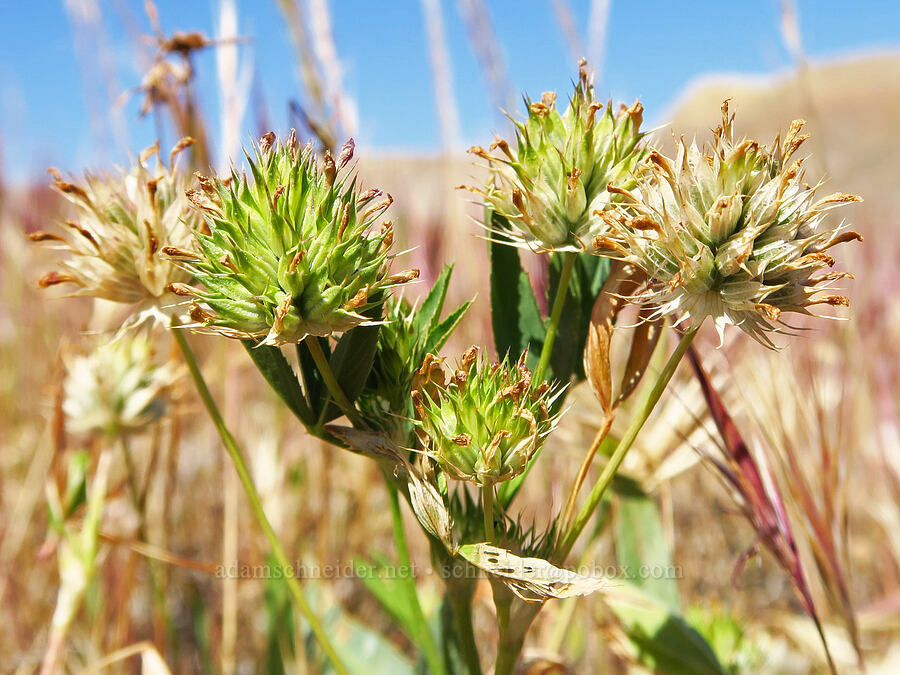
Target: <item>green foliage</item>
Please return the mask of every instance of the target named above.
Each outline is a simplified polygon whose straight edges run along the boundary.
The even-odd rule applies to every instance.
[[[616,525],[616,553],[619,566],[629,574],[629,582],[639,587],[671,611],[678,612],[680,604],[677,578],[673,575],[676,569],[663,529],[658,506],[655,501],[641,490],[635,490],[628,493],[618,492],[617,497],[618,515]]]
[[[727,675],[727,671],[723,668],[709,644],[681,617],[674,613],[661,602],[632,584],[626,584],[611,590],[607,595],[607,603],[620,623],[636,650],[638,659],[645,665],[656,672],[668,675]]]
[[[491,271],[490,275],[491,295],[491,317],[495,348],[498,355],[514,357],[528,350],[530,367],[535,366],[543,344],[545,332],[539,308],[527,273],[522,269],[517,249],[505,243],[510,241],[502,231],[509,231],[509,225],[505,218],[488,210],[486,216],[488,223],[496,229],[488,243]]]
[[[427,354],[439,352],[471,306],[471,302],[465,302],[441,319],[453,266],[449,265],[444,268],[420,306],[415,307],[401,297],[392,297],[386,303],[384,320],[375,349],[372,368],[360,404],[368,422],[399,442],[410,445],[413,441],[411,420],[414,414],[411,398],[415,373],[422,365]]]

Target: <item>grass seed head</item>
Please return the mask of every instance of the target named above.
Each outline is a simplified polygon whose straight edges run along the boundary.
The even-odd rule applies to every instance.
[[[324,336],[347,330],[372,321],[365,313],[383,302],[385,289],[409,282],[418,276],[417,269],[391,275],[389,269],[392,226],[388,221],[374,228],[393,200],[379,191],[360,192],[348,166],[354,148],[349,140],[336,160],[327,152],[317,159],[310,146],[300,148],[293,133],[285,142],[277,141],[274,133],[268,133],[253,148],[253,156],[248,155],[250,175],[234,173],[226,180],[199,177],[199,187],[188,196],[209,227],[209,234],[197,233],[200,259],[180,258],[181,263],[203,287],[180,287],[181,294],[194,296],[196,329],[276,345],[301,341],[308,335]]]

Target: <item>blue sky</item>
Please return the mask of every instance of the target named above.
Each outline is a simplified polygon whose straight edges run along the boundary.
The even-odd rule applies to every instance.
[[[104,85],[86,73],[83,64],[105,51],[81,33],[80,40],[63,1],[0,0],[0,159],[5,174],[17,181],[40,173],[51,164],[69,171],[127,159],[127,146],[138,151],[157,136],[152,118],[138,119],[139,100],[129,100],[121,112],[127,125],[127,141],[117,146],[110,131],[91,129],[91,105]],[[600,93],[618,100],[643,99],[649,122],[661,122],[665,111],[691,80],[703,74],[724,72],[756,75],[783,71],[791,64],[778,28],[778,0],[736,3],[717,1],[612,0]],[[361,151],[436,152],[440,146],[421,0],[368,1],[330,0],[336,46],[344,66],[344,87],[357,103],[360,120],[356,141]],[[550,0],[486,0],[513,92],[538,96],[546,89],[566,90],[575,70]],[[797,0],[803,44],[810,59],[823,59],[863,50],[900,49],[900,3],[892,0],[854,2]],[[287,128],[287,100],[303,97],[294,52],[274,0],[238,0],[239,32],[253,40],[240,51],[252,54],[256,85],[273,127]],[[502,123],[487,93],[455,0],[440,0],[461,127],[461,145],[488,142]],[[109,68],[121,89],[136,85],[141,77],[129,24],[149,34],[142,0],[96,0],[102,8]],[[200,30],[211,35],[219,0],[157,0],[164,30]],[[203,110],[214,123],[218,120],[214,55],[208,51],[195,60]],[[590,0],[568,0],[579,26],[587,24]],[[250,114],[243,123],[247,133],[255,131]],[[84,6],[87,0],[69,0],[69,4]]]

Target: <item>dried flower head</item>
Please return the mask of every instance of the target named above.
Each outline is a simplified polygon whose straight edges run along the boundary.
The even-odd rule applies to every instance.
[[[640,141],[644,135],[639,131],[643,109],[639,102],[614,114],[611,103],[605,107],[594,99],[593,86],[582,61],[579,80],[565,113],[557,111],[555,92],[544,93],[540,102],[531,103],[526,99],[528,118],[523,122],[513,121],[516,127],[516,148],[512,150],[506,140],[498,138],[487,151],[479,147],[470,148],[470,152],[488,161],[491,177],[485,188],[474,190],[483,196],[487,205],[513,225],[512,232],[503,232],[516,243],[537,250],[585,250],[594,236],[604,233],[607,226],[595,213],[607,209],[621,199],[619,193],[608,190],[610,183],[625,190],[634,186],[633,170],[647,153]]]
[[[390,275],[388,270],[393,234],[391,222],[383,222],[376,232],[372,228],[393,200],[376,189],[360,193],[347,167],[353,155],[353,141],[344,145],[337,160],[328,153],[319,161],[310,147],[300,148],[293,133],[286,142],[276,142],[274,133],[266,134],[254,148],[255,157],[248,157],[252,180],[235,172],[225,180],[200,177],[200,187],[188,196],[206,220],[210,234],[197,233],[200,253],[168,249],[164,252],[187,268],[204,287],[173,284],[173,293],[194,297],[192,316],[197,330],[276,345],[302,341],[306,335],[324,336],[374,322],[364,314],[384,300],[384,290],[416,279],[417,269]]]
[[[64,222],[68,237],[46,232],[36,232],[29,236],[34,241],[47,242],[70,255],[60,263],[61,270],[48,273],[38,281],[41,288],[68,283],[77,287],[72,295],[83,295],[124,303],[159,303],[159,297],[166,295],[168,284],[188,280],[190,276],[157,253],[166,246],[186,247],[191,245],[194,228],[199,221],[185,196],[187,176],[176,168],[176,159],[194,141],[185,137],[172,149],[167,166],[161,161],[158,143],[144,151],[130,169],[114,175],[88,173],[81,185],[64,181],[57,171],[51,170],[55,178],[54,187],[78,208],[80,218]]]
[[[809,307],[817,304],[848,305],[847,297],[829,294],[834,281],[851,275],[847,273],[816,274],[821,268],[834,266],[835,261],[826,251],[834,245],[861,237],[856,232],[844,232],[844,226],[824,227],[827,211],[861,198],[841,192],[816,200],[817,187],[803,184],[802,159],[791,159],[807,136],[800,133],[804,121],[795,121],[782,144],[777,138],[769,149],[752,140],[734,141],[733,120],[726,101],[722,106],[723,124],[715,130],[712,146],[702,149],[679,140],[674,160],[654,152],[639,170],[639,184],[615,218],[605,215],[616,233],[613,237],[597,237],[594,243],[598,253],[615,255],[642,268],[653,281],[642,299],[657,308],[655,317],[677,314],[696,325],[711,315],[722,338],[725,325],[737,325],[765,346],[773,347],[767,332],[786,332],[781,316],[786,312],[810,314]]]
[[[67,356],[63,409],[66,415],[68,428],[77,433],[90,434],[122,435],[138,431],[165,415],[169,405],[169,392],[179,375],[179,370],[170,365],[160,365],[155,361],[152,346],[146,338],[125,333],[110,342],[99,345],[90,354]]]
[[[451,478],[473,482],[485,486],[508,480],[522,473],[555,425],[556,419],[549,414],[550,399],[547,382],[532,388],[532,372],[525,367],[524,354],[515,365],[507,361],[491,364],[484,358],[478,358],[478,348],[472,347],[463,354],[448,383],[442,361],[429,354],[419,372],[413,397],[419,436],[427,451]]]

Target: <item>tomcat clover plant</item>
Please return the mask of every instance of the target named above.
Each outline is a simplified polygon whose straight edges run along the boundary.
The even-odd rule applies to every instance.
[[[810,313],[808,308],[816,304],[848,305],[848,298],[830,293],[834,281],[853,276],[845,272],[819,274],[821,269],[834,266],[835,260],[827,251],[834,246],[861,237],[841,226],[827,227],[825,221],[830,210],[861,198],[840,192],[816,200],[818,185],[804,185],[803,158],[794,159],[795,153],[809,136],[800,134],[804,122],[796,120],[782,143],[777,138],[768,149],[752,139],[734,139],[733,121],[727,102],[722,106],[723,122],[715,131],[712,146],[702,149],[679,140],[673,160],[655,151],[641,169],[641,181],[634,193],[621,193],[626,203],[613,214],[602,214],[611,222],[616,235],[594,239],[599,252],[608,247],[646,272],[652,282],[640,299],[657,309],[654,316],[670,316],[699,325],[706,317],[712,317],[721,338],[726,325],[738,326],[766,346],[773,346],[767,334],[772,331],[784,332],[784,313]]]
[[[635,185],[634,170],[647,151],[642,141],[645,134],[640,131],[643,109],[639,101],[614,113],[612,102],[605,106],[595,99],[591,80],[582,62],[577,83],[566,108],[559,112],[556,92],[545,92],[539,102],[526,101],[528,115],[525,121],[512,120],[516,130],[514,145],[499,137],[487,150],[476,146],[468,151],[488,161],[490,180],[481,188],[475,188],[492,211],[506,218],[515,227],[507,233],[515,243],[540,251],[583,251],[590,248],[593,238],[605,231],[606,223],[597,215],[622,199],[619,193],[608,189],[611,184],[627,190]]]
[[[495,358],[473,347],[451,368],[440,354],[469,307],[469,302],[443,316],[451,269],[446,267],[419,303],[391,291],[419,276],[415,270],[391,274],[393,226],[380,220],[392,200],[376,190],[361,191],[351,169],[352,141],[335,157],[268,134],[247,154],[248,173],[235,169],[225,178],[201,177],[188,198],[205,226],[192,228],[194,243],[159,242],[159,260],[176,262],[183,277],[170,281],[171,292],[189,300],[193,331],[240,339],[263,376],[312,435],[377,461],[387,484],[398,561],[409,563],[400,500],[407,500],[444,574],[447,595],[433,632],[410,576],[368,583],[418,648],[429,673],[482,672],[485,651],[473,629],[474,570],[486,573],[492,586],[497,628],[495,674],[508,675],[515,670],[530,626],[546,601],[602,591],[646,666],[664,673],[674,657],[679,672],[726,672],[711,649],[671,606],[628,583],[626,590],[562,567],[617,477],[618,470],[705,319],[711,317],[718,329],[735,324],[764,344],[787,312],[806,313],[813,304],[846,305],[844,296],[818,295],[846,273],[818,274],[817,269],[835,264],[830,248],[859,235],[826,224],[831,208],[858,199],[842,193],[817,201],[794,156],[803,139],[796,122],[784,141],[766,149],[753,140],[735,140],[728,110],[710,148],[679,145],[674,158],[664,157],[641,132],[641,104],[616,111],[596,101],[584,63],[568,106],[560,113],[552,93],[527,106],[527,120],[516,124],[515,139],[473,151],[489,163],[488,180],[480,186],[489,238]],[[607,439],[611,424],[601,426],[571,486],[564,515],[547,506],[529,526],[514,503],[521,489],[535,489],[531,468],[560,450],[554,432],[568,393],[589,375],[609,418],[635,390],[642,395],[622,436]],[[173,331],[280,565],[290,560],[269,524],[236,441],[228,431],[181,330]],[[635,330],[614,404],[610,347],[619,305],[637,303],[648,330]],[[512,245],[547,257],[551,273],[546,318]],[[335,671],[349,672],[341,654],[310,607],[295,577],[285,579]],[[680,340],[670,356],[653,357],[665,321],[680,329]],[[598,457],[606,458],[586,499],[578,492]],[[638,386],[647,371],[654,371],[654,381]],[[284,353],[296,349],[295,366]],[[665,642],[675,634],[679,649]]]
[[[322,162],[317,161],[310,146],[301,148],[294,135],[280,143],[272,132],[263,137],[248,160],[251,176],[235,172],[225,180],[201,178],[199,189],[189,192],[189,198],[208,224],[209,234],[197,233],[199,253],[168,248],[164,253],[180,261],[202,287],[173,284],[172,291],[195,298],[191,314],[196,328],[273,345],[299,342],[308,336],[326,336],[372,322],[364,313],[382,302],[387,289],[418,277],[416,269],[390,276],[388,268],[393,235],[391,222],[377,222],[393,200],[376,189],[361,193],[347,169],[353,155],[353,141],[344,145],[337,160],[326,154]]]
[[[86,173],[83,183],[66,182],[56,169],[50,170],[54,177],[53,187],[75,206],[78,218],[64,221],[62,228],[69,236],[41,231],[29,235],[33,241],[44,242],[64,252],[59,271],[49,272],[38,281],[43,288],[63,284],[75,287],[72,294],[92,297],[135,306],[138,312],[149,311],[158,315],[176,300],[168,292],[169,284],[189,281],[190,275],[159,256],[164,247],[191,247],[199,218],[194,214],[186,194],[190,179],[176,164],[183,151],[194,143],[192,138],[184,138],[175,145],[168,157],[168,164],[162,161],[158,143],[144,151],[129,169],[112,173]]]

